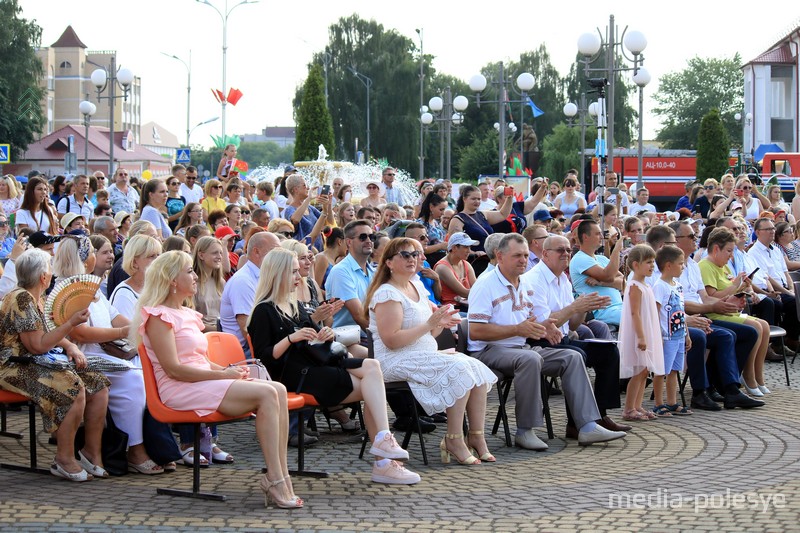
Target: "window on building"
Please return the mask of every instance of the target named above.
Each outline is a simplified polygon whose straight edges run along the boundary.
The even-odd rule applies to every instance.
[[[68,69],[72,68],[72,66],[70,62],[68,61],[62,61],[59,66],[59,68],[64,69]]]

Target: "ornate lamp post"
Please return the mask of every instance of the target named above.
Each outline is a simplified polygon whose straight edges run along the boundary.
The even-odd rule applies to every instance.
[[[79,109],[84,118],[85,133],[84,142],[84,173],[88,176],[89,172],[88,165],[88,138],[91,116],[95,114],[96,110],[96,105],[88,100],[88,93],[86,99],[79,104]]]
[[[637,191],[644,186],[643,181],[643,91],[645,86],[651,81],[651,77],[648,71],[644,67],[640,67],[634,72],[633,79],[634,83],[638,86],[639,90],[638,128],[638,168]]]
[[[127,68],[116,69],[116,58],[112,55],[110,65],[108,69],[102,68],[94,70],[91,75],[91,80],[96,89],[97,94],[96,96],[97,100],[108,99],[110,111],[109,128],[110,132],[109,139],[110,144],[109,151],[109,165],[108,176],[112,176],[114,172],[114,146],[115,120],[114,111],[116,98],[122,98],[126,102],[130,91],[130,87],[134,80],[134,74]],[[117,86],[124,92],[120,95],[116,94]],[[102,97],[101,94],[108,89],[108,95]]]
[[[496,127],[499,132],[498,163],[498,174],[501,178],[505,174],[504,170],[505,164],[505,150],[506,132],[508,124],[505,115],[505,105],[517,103],[523,104],[528,102],[528,92],[532,90],[535,84],[535,77],[526,71],[517,76],[516,82],[521,98],[514,100],[509,99],[508,88],[512,87],[511,80],[506,78],[502,61],[498,68],[498,77],[490,82],[497,87],[496,92],[497,96],[496,100],[483,100],[484,103],[498,103],[498,121]],[[475,94],[477,106],[481,105],[481,95],[487,85],[487,78],[479,73],[469,79],[469,87]]]
[[[468,106],[468,99],[460,94],[453,99],[450,87],[446,87],[443,98],[439,96],[431,98],[427,108],[423,105],[420,121],[423,126],[428,126],[435,122],[439,125],[440,141],[440,162],[439,177],[451,179],[452,127],[458,128],[463,122],[464,117],[463,112]],[[447,147],[446,168],[445,176],[445,165],[444,152],[445,142]]]
[[[587,107],[586,96],[585,92],[581,92],[580,106],[570,102],[563,107],[563,113],[567,118],[569,127],[580,126],[581,130],[580,134],[581,138],[580,159],[581,157],[580,170],[580,178],[582,186],[586,187],[585,176],[585,143],[586,127],[594,125],[594,121],[591,117],[595,117],[597,113],[597,103],[595,102]],[[576,115],[579,117],[579,121],[576,125],[573,120]]]

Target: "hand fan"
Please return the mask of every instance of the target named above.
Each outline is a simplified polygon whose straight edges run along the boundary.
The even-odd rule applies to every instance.
[[[57,282],[46,300],[44,313],[47,330],[52,330],[65,323],[74,313],[88,308],[89,304],[95,299],[102,281],[100,277],[93,275],[86,274],[68,277]]]

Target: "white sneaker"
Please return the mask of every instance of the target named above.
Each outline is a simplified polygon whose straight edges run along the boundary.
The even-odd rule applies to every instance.
[[[383,458],[399,460],[409,460],[409,453],[401,447],[391,433],[387,432],[383,439],[374,441],[369,451],[370,454]]]
[[[535,433],[533,429],[530,429],[521,434],[517,434],[515,437],[515,441],[516,445],[526,449],[541,451],[548,449],[548,445],[539,438]]]
[[[421,479],[419,475],[403,467],[401,463],[391,460],[383,467],[378,466],[377,462],[374,464],[371,478],[373,482],[388,484],[400,484],[409,485],[418,483]]]

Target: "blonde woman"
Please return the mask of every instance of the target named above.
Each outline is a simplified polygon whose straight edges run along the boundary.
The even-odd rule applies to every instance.
[[[219,331],[218,322],[220,315],[221,298],[225,283],[225,277],[224,266],[227,262],[229,270],[228,254],[220,240],[210,236],[203,236],[195,244],[193,256],[193,269],[198,278],[198,290],[194,298],[194,308],[202,315],[201,319],[205,327],[204,331]]]
[[[268,232],[290,239],[294,237],[295,231],[293,224],[288,220],[281,218],[271,219],[267,227]]]
[[[222,191],[223,187],[220,181],[212,179],[206,183],[204,188],[205,196],[201,202],[202,213],[203,221],[208,222],[208,215],[210,212],[219,210],[224,211],[227,203],[222,197]]]
[[[734,209],[738,206],[742,207],[744,218],[749,221],[753,221],[757,220],[761,211],[769,209],[769,201],[752,183],[746,174],[740,174],[736,180],[733,197],[735,201],[730,207]]]
[[[721,177],[719,181],[720,185],[720,194],[729,197],[733,194],[733,190],[735,185],[735,179],[733,175],[728,172]]]
[[[774,208],[778,209],[783,210],[787,213],[790,213],[790,208],[788,204],[784,201],[782,196],[781,191],[780,185],[774,184],[768,186],[766,192],[766,197],[769,202],[769,208]]]
[[[333,341],[334,334],[331,328],[318,326],[297,301],[296,290],[301,284],[300,268],[296,253],[278,247],[266,255],[262,263],[255,298],[256,303],[248,321],[247,328],[252,341],[255,356],[263,362],[273,377],[280,380],[289,390],[311,394],[321,406],[333,406],[364,400],[364,418],[370,437],[374,439],[370,452],[376,459],[372,474],[372,482],[395,484],[413,484],[420,481],[420,476],[404,468],[397,460],[408,460],[408,453],[400,447],[389,430],[384,381],[379,362],[373,359],[354,360],[353,369],[334,366],[319,366],[308,354],[308,343]]]
[[[134,308],[139,297],[144,288],[145,273],[150,264],[161,254],[162,248],[161,243],[156,239],[146,235],[140,234],[131,238],[127,243],[124,250],[122,262],[122,269],[131,277],[115,286],[109,298],[110,302],[119,312],[128,317],[133,316]]]
[[[197,290],[197,277],[192,268],[192,258],[184,252],[171,251],[155,260],[146,277],[146,287],[137,306],[131,327],[136,345],[143,344],[156,376],[160,398],[168,407],[178,410],[194,410],[201,415],[218,410],[226,416],[238,416],[252,412],[257,412],[255,427],[268,472],[259,482],[267,504],[272,498],[280,508],[300,508],[304,502],[294,494],[287,467],[288,412],[285,387],[277,382],[248,379],[247,369],[242,367],[224,367],[211,363],[207,358],[208,343],[201,330],[202,322],[197,312],[187,307]]]
[[[0,177],[0,212],[10,215],[15,213],[20,208],[22,197],[16,186],[16,181],[13,175],[10,174]]]

